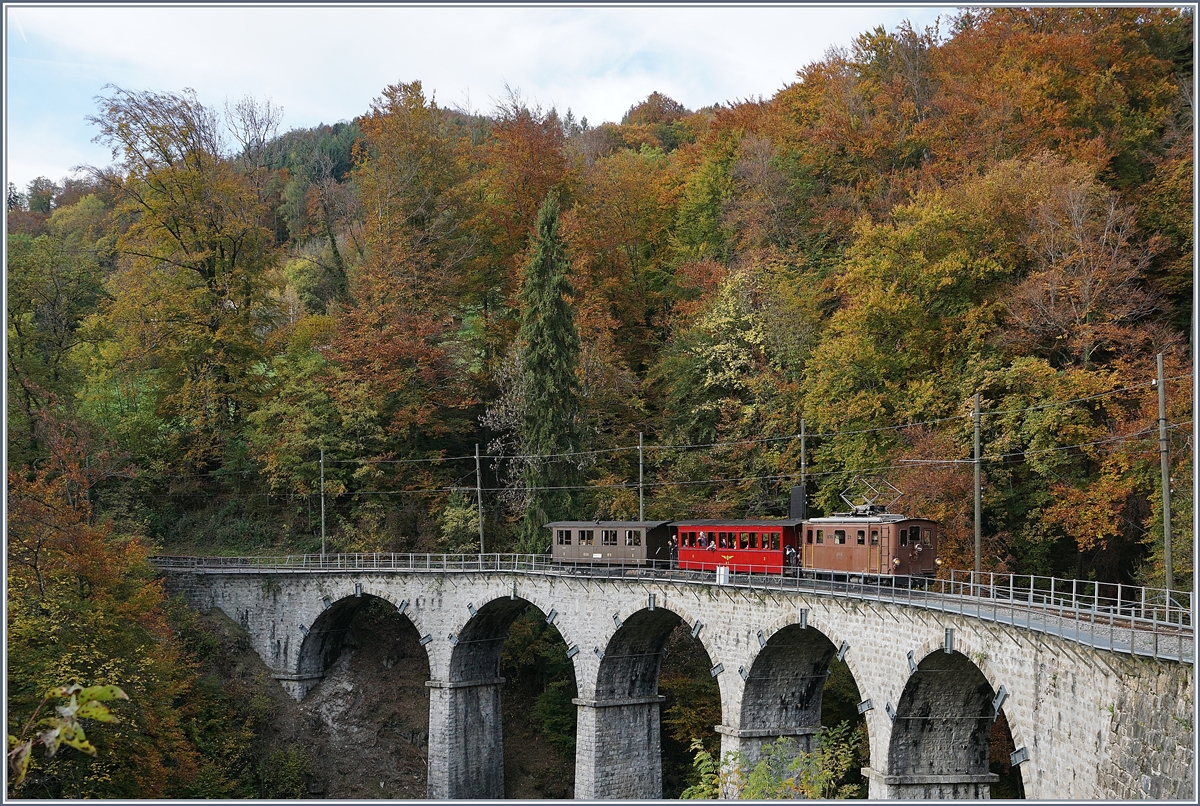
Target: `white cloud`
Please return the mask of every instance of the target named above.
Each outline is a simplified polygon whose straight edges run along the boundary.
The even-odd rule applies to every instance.
[[[10,173],[20,179],[22,166],[39,164],[54,139],[24,111],[21,94],[68,94],[61,84],[49,89],[12,81],[12,56],[58,61],[60,81],[71,82],[71,101],[54,97],[56,126],[69,130],[80,154],[94,133],[82,120],[95,111],[89,100],[109,81],[131,89],[178,90],[190,85],[210,106],[249,95],[271,98],[285,108],[285,127],[308,126],[361,115],[387,84],[418,79],[443,105],[471,105],[488,112],[503,95],[505,83],[545,107],[570,108],[593,123],[619,119],[626,109],[656,89],[692,108],[759,95],[768,97],[794,78],[795,72],[836,44],[847,45],[856,34],[880,24],[890,29],[907,17],[919,25],[931,23],[938,9],[771,7],[619,7],[615,8],[513,7],[9,7],[8,155]]]

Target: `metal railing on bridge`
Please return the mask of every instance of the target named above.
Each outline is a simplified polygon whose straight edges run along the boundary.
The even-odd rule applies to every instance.
[[[668,583],[713,584],[767,591],[793,591],[894,603],[978,618],[1052,635],[1098,649],[1194,664],[1193,592],[1040,576],[950,571],[948,578],[932,579],[835,573],[815,574],[807,569],[779,569],[738,566],[736,572],[671,568],[669,564],[599,564],[554,562],[548,555],[497,554],[454,555],[375,552],[350,554],[313,554],[246,557],[154,557],[151,561],[162,570],[226,573],[264,573],[379,572],[406,573],[510,573],[629,580],[645,579]]]

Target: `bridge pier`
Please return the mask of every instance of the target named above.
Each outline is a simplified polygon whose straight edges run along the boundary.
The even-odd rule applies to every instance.
[[[301,702],[307,694],[311,690],[321,683],[325,676],[324,673],[290,674],[276,673],[271,676],[279,682],[281,686],[296,702]]]
[[[578,707],[575,792],[575,799],[662,799],[662,777],[660,735],[660,703],[666,698],[660,695],[600,701],[578,698],[572,701]]]
[[[862,773],[868,780],[868,798],[874,800],[960,800],[991,799],[991,784],[999,780],[999,776],[993,773],[971,774],[889,775],[871,768],[863,768]]]
[[[720,755],[723,759],[727,753],[738,752],[745,760],[747,770],[753,769],[762,758],[764,746],[781,738],[790,738],[794,743],[794,758],[802,753],[812,752],[818,727],[781,727],[757,729],[739,729],[724,725],[719,725],[714,728],[721,737]],[[736,798],[736,793],[732,791],[722,791],[721,798]]]
[[[430,696],[427,792],[430,799],[483,799],[496,800],[505,798],[504,778],[501,695],[504,678],[455,682],[427,681],[426,685],[431,689]]]

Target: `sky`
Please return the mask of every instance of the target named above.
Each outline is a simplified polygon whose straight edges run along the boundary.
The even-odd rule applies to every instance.
[[[834,47],[848,47],[856,35],[881,25],[890,31],[906,19],[920,29],[953,15],[953,8],[887,5],[781,5],[604,6],[583,4],[490,6],[342,5],[64,5],[5,3],[5,179],[22,189],[38,175],[59,181],[80,165],[104,166],[112,162],[109,150],[92,141],[98,130],[87,121],[106,85],[161,92],[193,88],[202,103],[219,109],[248,95],[283,107],[282,131],[351,119],[365,112],[388,84],[418,80],[441,106],[489,113],[514,89],[529,103],[597,123],[620,120],[626,110],[656,90],[692,109],[773,94],[795,80],[796,72]]]

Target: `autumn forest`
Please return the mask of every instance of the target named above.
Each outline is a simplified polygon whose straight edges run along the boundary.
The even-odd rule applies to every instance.
[[[806,66],[777,95],[690,110],[659,92],[632,103],[621,122],[596,125],[525,98],[517,88],[487,114],[444,107],[420,80],[389,85],[354,121],[283,131],[281,109],[253,96],[217,109],[185,89],[106,88],[89,123],[114,160],[73,178],[7,188],[7,356],[9,733],[19,730],[48,686],[81,675],[125,684],[138,713],[110,728],[105,753],[87,766],[65,761],[42,777],[43,795],[236,796],[251,728],[243,705],[196,682],[193,669],[202,634],[160,591],[145,558],[156,553],[236,555],[317,552],[339,552],[545,552],[547,520],[639,517],[639,439],[643,442],[645,518],[782,516],[801,472],[801,422],[810,509],[832,514],[858,474],[881,474],[904,493],[895,508],[941,522],[943,571],[973,567],[972,404],[981,396],[983,570],[1162,586],[1165,577],[1155,356],[1164,354],[1172,486],[1174,586],[1192,587],[1193,16],[1186,9],[1056,8],[965,11],[929,30],[877,28]]]

